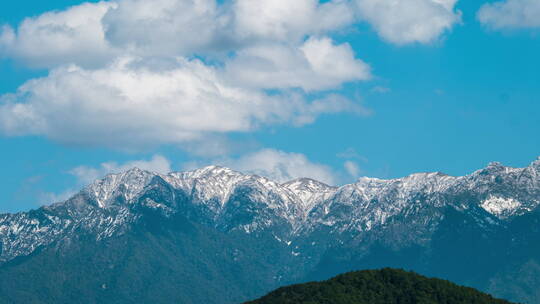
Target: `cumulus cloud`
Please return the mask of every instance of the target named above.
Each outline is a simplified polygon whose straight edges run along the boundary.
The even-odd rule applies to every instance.
[[[104,35],[104,30],[101,20],[110,9],[116,7],[115,2],[100,2],[98,3],[85,3],[75,6],[63,11],[48,12],[36,17],[27,18],[15,29],[9,26],[4,26],[0,32],[0,57],[10,57],[23,62],[30,66],[37,67],[53,67],[61,64],[73,62],[83,65],[95,65],[106,61],[113,54],[113,50],[109,47]]]
[[[116,54],[146,56],[181,56],[234,51],[240,47],[260,43],[301,41],[305,36],[313,34],[322,34],[339,29],[353,22],[354,16],[345,0],[335,0],[321,4],[316,0],[299,0],[293,1],[277,0],[236,0],[231,3],[221,4],[214,0],[117,0],[81,4],[62,11],[47,12],[37,17],[27,18],[16,28],[4,26],[0,33],[0,55],[17,59],[31,66],[42,67],[53,67],[59,64],[70,63],[81,65],[94,65],[108,62],[108,58]]]
[[[247,86],[267,89],[300,87],[307,91],[335,88],[345,82],[371,79],[370,66],[355,57],[353,50],[348,43],[336,45],[327,37],[319,38],[311,37],[298,47],[294,47],[276,44],[252,47],[239,51],[236,58],[226,63],[226,72],[227,78]]]
[[[269,125],[284,124],[299,126],[314,122],[318,116],[327,113],[349,112],[365,114],[369,111],[335,93],[318,94],[318,99],[309,98],[303,91],[325,91],[338,87],[344,82],[366,80],[370,78],[370,67],[355,56],[349,44],[335,44],[325,36],[310,37],[338,29],[352,22],[353,15],[346,0],[335,0],[321,3],[317,0],[277,1],[273,0],[237,0],[223,3],[212,0],[117,0],[105,2],[88,3],[26,19],[16,28],[4,27],[0,35],[0,51],[2,55],[18,59],[31,65],[50,68],[48,76],[28,81],[20,87],[16,93],[0,96],[0,133],[9,136],[41,135],[62,143],[81,145],[103,146],[132,150],[160,144],[180,144],[190,151],[202,151],[197,146],[211,138],[221,138],[230,132],[250,132]],[[255,61],[264,68],[254,69],[251,63]],[[227,147],[220,144],[221,151]]]
[[[261,0],[257,1],[249,0],[236,0],[233,5],[234,29],[236,34],[243,39],[249,38],[270,40],[287,41],[293,41],[301,39],[306,35],[318,34],[334,30],[353,23],[354,19],[354,14],[350,9],[347,1],[341,0],[333,0],[322,4],[317,0]]]
[[[478,18],[481,23],[493,29],[506,29],[529,28],[540,28],[540,1],[536,0],[506,0],[484,4],[480,9],[477,15]]]
[[[102,69],[90,70],[75,66],[64,67],[53,70],[47,77],[31,80],[20,87],[17,94],[2,97],[0,105],[0,130],[7,135],[43,135],[59,142],[83,145],[103,145],[112,147],[131,148],[155,144],[191,142],[213,133],[241,132],[252,131],[261,125],[287,123],[299,126],[313,122],[320,114],[346,111],[363,112],[360,106],[339,96],[333,96],[308,102],[301,95],[288,93],[268,95],[260,91],[226,85],[216,70],[198,60],[177,59],[174,64],[169,62],[163,67],[160,63],[134,58],[122,58],[113,64]]]
[[[226,158],[216,159],[206,162],[190,162],[183,165],[186,170],[193,169],[204,166],[206,164],[214,164],[224,166],[242,172],[260,175],[279,182],[284,182],[299,178],[306,177],[311,178],[333,185],[340,181],[339,175],[328,166],[310,161],[304,154],[286,152],[273,149],[263,149],[257,151],[245,154],[237,158]]]
[[[412,43],[430,43],[436,40],[445,32],[449,30],[455,25],[461,22],[461,13],[454,8],[458,0],[355,0],[356,7],[360,18],[368,22],[377,32],[382,38],[392,43],[400,45]]]
[[[387,41],[398,44],[415,43],[429,43],[460,21],[460,14],[454,7],[457,0],[333,0],[322,3],[317,0],[236,0],[221,2],[214,0],[117,0],[81,4],[62,11],[48,12],[36,17],[26,18],[15,28],[4,26],[0,31],[0,56],[14,58],[30,66],[41,67],[54,67],[60,64],[69,63],[85,66],[93,66],[106,64],[117,55],[154,56],[190,56],[194,54],[225,54],[261,44],[280,43],[299,45],[307,37],[325,35],[362,21],[368,22]]]
[[[343,27],[353,22],[354,15],[349,8],[348,2],[343,0],[335,0],[320,4],[318,0],[298,0],[294,1],[278,0],[236,0],[220,5],[214,0],[156,0],[150,2],[146,0],[117,0],[117,7],[109,10],[103,19],[106,39],[114,45],[124,49],[128,48],[141,54],[162,55],[175,55],[216,51],[224,51],[256,43],[301,41],[306,35],[326,33]]]
[[[223,14],[218,14],[218,6],[215,0],[119,0],[115,8],[109,10],[103,19],[104,29],[104,34],[109,42],[116,47],[134,52],[138,54],[155,55],[183,55],[208,50],[213,47],[217,47],[220,41],[226,34],[230,18]]]
[[[81,166],[72,169],[69,173],[76,177],[79,185],[86,185],[91,183],[98,179],[103,178],[106,174],[123,172],[136,167],[140,169],[163,174],[171,172],[171,164],[169,160],[163,156],[159,155],[155,155],[149,160],[140,160],[130,161],[120,164],[116,162],[106,162],[101,164],[97,167]]]
[[[0,96],[0,133],[8,136],[41,135],[62,143],[135,149],[162,144],[181,144],[195,151],[193,145],[234,132],[250,132],[265,126],[284,124],[300,126],[314,122],[318,116],[328,113],[350,112],[358,114],[369,114],[368,110],[332,91],[347,82],[362,81],[371,79],[370,66],[356,57],[348,43],[335,44],[327,35],[357,21],[358,14],[392,43],[429,42],[459,21],[459,13],[454,11],[455,0],[409,0],[406,4],[398,0],[356,0],[357,14],[348,0],[319,1],[315,0],[236,0],[223,2],[214,0],[116,0],[84,4],[26,19],[17,27],[4,26],[0,33],[0,54],[31,65],[50,68],[48,76],[27,81],[13,94]],[[307,94],[316,91],[317,99]]]

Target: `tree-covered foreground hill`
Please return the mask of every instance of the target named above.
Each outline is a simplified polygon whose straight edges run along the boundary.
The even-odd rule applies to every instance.
[[[322,282],[313,282],[280,288],[259,299],[245,304],[284,304],[288,303],[301,304],[397,304],[460,304],[497,304],[512,303],[501,299],[496,299],[489,295],[472,288],[465,287],[454,284],[449,281],[425,277],[415,273],[396,269],[386,268],[379,270],[370,270],[346,273]]]

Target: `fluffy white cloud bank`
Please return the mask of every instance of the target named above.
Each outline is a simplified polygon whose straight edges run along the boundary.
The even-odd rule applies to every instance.
[[[383,39],[396,44],[400,45],[412,43],[430,43],[436,40],[443,34],[457,24],[461,22],[461,13],[454,8],[458,0],[355,0],[356,7],[361,18],[369,22]]]
[[[16,30],[6,25],[0,31],[0,56],[13,58],[33,67],[50,67],[62,64],[74,62],[87,65],[94,65],[108,60],[113,52],[105,39],[104,27],[101,21],[109,10],[116,7],[116,3],[110,2],[101,2],[97,3],[86,3],[58,12],[47,12],[37,17],[24,19]]]
[[[380,36],[391,43],[402,44],[431,42],[460,22],[460,12],[455,10],[456,0],[334,0],[322,3],[317,0],[232,0],[219,4],[214,0],[117,0],[81,4],[62,11],[49,12],[36,17],[26,18],[16,29],[5,25],[0,32],[0,56],[15,58],[31,66],[52,67],[62,63],[73,63],[85,66],[94,66],[100,63],[105,63],[116,54],[147,56],[188,56],[195,53],[212,54],[237,50],[246,46],[273,43],[299,44],[308,36],[321,36],[360,22],[368,22]]]
[[[53,70],[48,77],[32,80],[20,87],[17,94],[4,96],[0,105],[0,128],[6,135],[43,135],[60,142],[83,145],[101,145],[124,148],[134,148],[155,144],[178,143],[194,141],[214,133],[243,132],[255,130],[261,125],[286,123],[297,125],[311,123],[321,114],[347,111],[362,113],[363,109],[359,105],[339,96],[329,96],[323,99],[307,101],[300,95],[288,93],[269,95],[260,91],[225,84],[218,71],[198,60],[177,59],[173,62],[167,61],[164,68],[162,62],[148,61],[132,58],[123,58],[102,69],[88,70],[75,66],[64,67]]]
[[[322,4],[317,0],[260,0],[256,1],[250,0],[237,0],[233,2],[231,14],[234,20],[234,30],[241,39],[259,39],[285,41],[293,41],[300,40],[306,35],[320,34],[341,28],[354,22],[354,14],[350,9],[348,1],[342,0],[333,0]]]
[[[335,0],[322,4],[315,0],[280,1],[270,0],[236,0],[219,6],[215,0],[120,0],[106,2],[88,3],[24,20],[16,30],[5,26],[0,35],[0,53],[35,66],[51,68],[48,76],[26,82],[13,94],[0,96],[0,133],[10,136],[40,135],[66,144],[104,146],[125,149],[137,149],[159,144],[182,144],[189,150],[197,143],[233,132],[250,132],[265,126],[284,124],[299,126],[313,122],[322,114],[344,112],[363,114],[368,113],[361,106],[333,93],[323,93],[321,98],[315,100],[306,98],[304,91],[323,91],[335,88],[346,82],[367,80],[371,77],[369,65],[358,59],[348,44],[336,44],[323,34],[351,23],[353,16],[345,1]],[[267,89],[278,89],[270,94]]]
[[[227,31],[229,27],[230,19],[224,13],[219,11],[217,3],[213,0],[119,0],[116,7],[109,10],[101,22],[104,26],[104,35],[111,45],[118,48],[145,55],[184,55],[196,52],[206,51],[214,47],[227,47],[228,43],[223,40],[223,45],[219,45],[221,39],[228,39]]]
[[[273,89],[278,89],[300,87],[307,91],[336,88],[344,82],[366,80],[371,78],[370,66],[360,60],[356,59],[352,48],[347,44],[334,45],[330,38],[317,38],[311,37],[298,47],[290,47],[277,44],[251,47],[240,51],[235,58],[227,62],[225,71],[227,78],[237,83],[256,88]]]
[[[324,34],[341,28],[353,22],[354,15],[345,0],[335,0],[321,4],[316,0],[297,0],[293,1],[277,0],[236,0],[220,5],[214,0],[119,0],[94,3],[86,3],[61,11],[49,12],[37,17],[27,18],[15,29],[5,25],[0,33],[0,55],[14,58],[32,66],[51,67],[63,63],[74,63],[80,65],[93,65],[106,62],[114,54],[148,56],[189,56],[193,54],[203,54],[233,51],[247,45],[273,42],[300,43],[306,36]]]
[[[481,23],[493,29],[506,29],[529,28],[540,28],[540,1],[536,0],[506,0],[483,5],[477,15],[478,18]]]
[[[0,31],[0,57],[9,57],[34,67],[44,67],[50,70],[48,76],[26,82],[13,94],[0,96],[0,133],[8,136],[39,135],[67,144],[104,146],[127,149],[138,149],[149,145],[176,144],[187,146],[234,132],[251,132],[265,126],[284,124],[299,126],[312,123],[322,114],[345,112],[365,114],[369,111],[330,90],[340,89],[344,83],[368,80],[372,78],[370,65],[358,58],[349,44],[334,42],[328,35],[362,20],[371,23],[384,39],[397,44],[432,42],[461,19],[454,8],[456,0],[333,0],[322,3],[317,0],[236,0],[221,2],[214,0],[116,0],[84,4],[26,19],[17,27],[4,26]],[[316,100],[308,97],[312,91],[323,97]]]

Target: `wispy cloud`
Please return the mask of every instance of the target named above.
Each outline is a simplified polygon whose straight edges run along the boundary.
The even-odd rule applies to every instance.
[[[333,185],[341,182],[341,178],[339,174],[326,165],[310,161],[304,154],[287,152],[273,149],[264,149],[245,154],[237,158],[221,158],[198,162],[189,162],[183,165],[185,170],[194,169],[205,165],[214,164],[225,166],[242,172],[260,175],[279,182],[285,182],[293,179],[305,177],[312,178]]]
[[[355,162],[349,160],[344,162],[344,167],[347,173],[353,178],[358,178],[361,172],[359,165]]]
[[[487,3],[482,6],[477,15],[480,22],[486,26],[495,29],[506,29],[529,28],[540,28],[540,1],[536,0],[505,0],[492,3]]]
[[[163,156],[159,155],[154,155],[150,160],[135,160],[122,163],[110,162],[101,163],[98,167],[82,166],[76,167],[68,172],[77,178],[77,183],[82,186],[83,185],[89,184],[98,179],[103,178],[106,174],[123,172],[136,167],[140,169],[158,173],[166,174],[172,171],[171,166],[171,162]]]
[[[456,4],[459,0],[354,0],[360,18],[369,22],[372,26],[383,39],[395,44],[402,45],[413,43],[417,43],[428,44],[438,40],[444,33],[450,30],[457,24],[461,23],[461,12],[456,9]]]

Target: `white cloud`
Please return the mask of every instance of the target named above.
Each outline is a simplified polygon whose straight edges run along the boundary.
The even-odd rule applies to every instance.
[[[261,0],[257,1],[249,0],[234,0],[233,10],[235,33],[242,39],[250,38],[259,39],[283,41],[297,41],[301,39],[306,35],[315,34],[319,34],[338,29],[346,25],[353,23],[354,19],[353,13],[350,9],[348,2],[343,0],[335,0],[320,4],[318,0]]]
[[[359,177],[359,175],[361,172],[360,168],[356,162],[348,160],[350,161],[344,161],[344,167],[346,171],[351,177],[355,178]]]
[[[377,32],[382,38],[392,43],[401,45],[412,43],[431,43],[436,40],[445,32],[449,30],[455,25],[461,22],[461,12],[455,10],[455,6],[458,0],[355,0],[358,13],[360,18],[368,22]]]
[[[25,19],[16,29],[5,25],[0,33],[0,54],[34,66],[51,68],[48,76],[28,81],[13,94],[0,96],[0,133],[10,136],[39,135],[64,143],[134,149],[162,144],[182,144],[188,150],[201,151],[190,144],[203,142],[208,138],[223,138],[232,132],[251,132],[265,126],[280,124],[299,126],[314,122],[321,114],[345,112],[368,114],[367,110],[339,95],[326,92],[349,82],[370,80],[370,66],[355,56],[353,49],[346,43],[337,44],[325,35],[362,21],[369,22],[384,39],[397,44],[432,42],[460,21],[460,14],[455,8],[456,0],[334,0],[321,2],[317,0],[232,0],[228,1],[204,0],[114,0],[83,4]],[[315,92],[324,97],[312,101],[306,92]],[[219,149],[225,150],[227,146],[220,144]]]
[[[20,87],[16,93],[0,96],[0,133],[10,136],[39,135],[67,144],[103,146],[132,150],[136,150],[162,144],[182,144],[186,150],[202,151],[195,146],[210,138],[222,138],[232,132],[251,132],[263,126],[282,124],[302,125],[311,123],[321,114],[342,112],[369,113],[362,107],[336,94],[321,94],[318,100],[309,100],[299,88],[309,91],[323,91],[338,87],[344,82],[366,80],[370,78],[370,67],[356,57],[348,43],[336,45],[328,38],[305,38],[311,34],[321,34],[338,29],[352,22],[353,14],[345,0],[328,1],[323,4],[316,0],[279,1],[273,0],[236,0],[218,4],[215,0],[117,0],[107,2],[87,3],[24,20],[16,29],[5,26],[0,35],[0,53],[31,65],[51,68],[48,76],[28,81]],[[254,71],[251,61],[270,62],[263,68]],[[265,89],[278,89],[269,93]],[[220,144],[222,150],[228,147]]]
[[[171,56],[184,55],[207,50],[218,44],[223,37],[227,36],[225,32],[229,22],[227,15],[218,15],[218,6],[215,0],[119,0],[116,9],[109,10],[103,19],[106,39],[113,45],[121,49],[130,51],[142,55],[150,55]]]
[[[336,178],[329,167],[309,161],[305,155],[296,153],[289,153],[270,149],[266,149],[257,152],[245,155],[238,159],[227,162],[224,164],[241,171],[248,172],[265,176],[277,181],[284,182],[295,178],[308,177],[332,184],[336,183]]]
[[[123,58],[115,63],[102,69],[88,70],[76,66],[64,67],[53,70],[47,77],[31,80],[20,87],[16,95],[7,95],[0,98],[0,131],[7,135],[42,135],[63,143],[83,145],[102,145],[127,149],[134,149],[154,144],[179,143],[199,140],[203,137],[215,133],[240,132],[253,131],[261,125],[288,123],[298,126],[313,122],[320,114],[348,111],[363,113],[361,107],[339,96],[333,96],[309,102],[297,94],[288,93],[268,95],[260,91],[226,85],[215,68],[205,65],[200,61],[179,58],[164,65],[158,62],[132,58]]]
[[[16,29],[5,25],[0,31],[0,56],[14,58],[32,67],[55,67],[62,64],[71,63],[87,67],[103,66],[117,56],[190,56],[196,54],[212,54],[219,58],[231,52],[261,45],[282,43],[296,47],[309,35],[324,35],[344,28],[362,20],[369,22],[383,38],[393,43],[402,44],[415,42],[428,43],[434,40],[460,20],[460,15],[454,8],[456,0],[354,0],[355,5],[346,0],[335,0],[322,3],[317,0],[233,0],[219,3],[215,0],[116,0],[81,4],[62,11],[48,12],[36,17],[26,18]]]
[[[293,1],[279,0],[237,0],[224,4],[219,4],[214,0],[118,0],[93,3],[85,3],[60,11],[47,12],[37,17],[27,18],[15,29],[5,25],[0,32],[0,56],[15,58],[32,67],[53,67],[61,64],[72,63],[85,66],[92,66],[108,63],[114,55],[161,56],[181,56],[234,51],[243,46],[251,46],[258,43],[301,41],[306,35],[327,33],[352,23],[354,15],[345,0],[336,0],[321,4],[316,0],[299,0]]]
[[[352,48],[347,44],[334,45],[329,37],[317,38],[311,37],[299,47],[294,47],[277,44],[258,46],[241,50],[233,60],[226,62],[226,79],[232,79],[235,83],[250,87],[267,89],[300,87],[307,91],[328,89],[337,87],[347,81],[369,80],[371,76],[369,65],[360,60],[355,58]]]
[[[540,1],[536,0],[506,0],[484,4],[480,9],[477,15],[480,22],[485,25],[494,29],[531,28],[536,28],[540,27]]]
[[[331,185],[338,183],[340,179],[336,173],[329,167],[325,165],[312,162],[303,154],[286,152],[272,149],[263,149],[258,151],[245,154],[238,158],[227,158],[215,159],[205,163],[195,162],[185,163],[184,169],[194,169],[202,166],[205,164],[211,164],[220,165],[242,172],[263,176],[275,181],[284,182],[299,178],[306,177],[315,179]]]
[[[168,159],[160,155],[155,155],[149,160],[138,160],[126,162],[122,164],[115,162],[106,162],[101,164],[97,167],[81,166],[72,169],[69,173],[75,176],[79,185],[86,185],[91,183],[98,179],[102,178],[106,175],[112,173],[120,173],[136,167],[142,170],[165,174],[171,172],[171,164]]]
[[[220,5],[214,0],[118,0],[116,9],[110,9],[103,19],[106,38],[114,45],[123,49],[130,49],[140,55],[183,55],[216,51],[227,51],[245,45],[251,45],[259,43],[300,41],[307,35],[324,33],[341,28],[353,22],[354,16],[345,0],[336,0],[321,4],[316,0],[297,0],[293,1],[281,0],[233,0]]]
[[[293,111],[295,115],[293,122],[296,126],[300,126],[313,123],[320,115],[324,114],[346,112],[364,116],[368,116],[372,114],[371,110],[351,101],[345,97],[335,94],[330,94],[323,98],[315,100],[307,104],[301,106]]]
[[[104,32],[101,20],[108,10],[116,6],[114,2],[101,2],[97,3],[84,3],[59,12],[47,12],[37,17],[27,18],[15,29],[5,25],[0,32],[0,57],[10,57],[23,62],[30,66],[39,67],[50,67],[71,62],[83,65],[95,65],[99,63],[106,62],[113,53],[104,37]]]
[[[66,201],[66,200],[70,198],[77,193],[78,190],[68,189],[60,193],[49,192],[45,192],[39,193],[38,198],[38,203],[44,205],[53,203]]]

